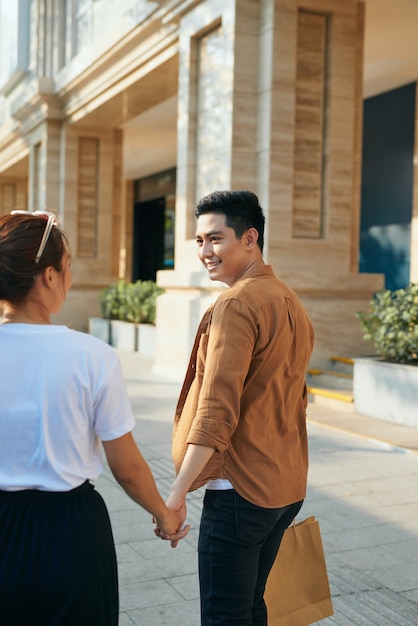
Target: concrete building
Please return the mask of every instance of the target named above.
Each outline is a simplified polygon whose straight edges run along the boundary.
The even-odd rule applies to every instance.
[[[415,108],[417,41],[413,27],[418,18],[418,3],[408,0],[118,0],[0,0],[0,213],[7,213],[14,207],[57,210],[72,245],[74,285],[58,321],[86,330],[88,317],[98,313],[98,291],[121,276],[131,280],[156,278],[166,293],[159,297],[157,315],[157,366],[161,372],[184,371],[198,319],[223,286],[210,283],[195,256],[193,208],[197,199],[216,189],[251,189],[257,193],[267,216],[265,259],[304,300],[317,330],[313,364],[322,365],[331,354],[356,355],[370,353],[371,347],[362,340],[355,312],[366,307],[373,293],[384,284],[384,271],[360,267],[361,193],[364,100],[412,83]],[[414,135],[412,131],[410,211],[407,260],[410,280],[418,281],[418,200],[413,175]]]

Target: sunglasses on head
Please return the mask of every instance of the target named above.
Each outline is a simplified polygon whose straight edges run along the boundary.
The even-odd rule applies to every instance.
[[[59,222],[57,216],[51,212],[41,211],[37,211],[13,210],[10,215],[27,215],[33,217],[38,217],[46,220],[46,225],[38,250],[34,260],[35,263],[39,263],[40,260],[43,253],[53,226],[58,226]]]

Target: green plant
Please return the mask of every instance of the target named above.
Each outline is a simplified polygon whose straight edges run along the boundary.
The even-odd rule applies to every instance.
[[[126,301],[126,282],[123,280],[119,280],[118,283],[108,286],[101,291],[99,299],[100,308],[102,317],[106,319],[119,319]]]
[[[376,293],[368,310],[357,312],[355,316],[359,319],[364,339],[373,341],[377,353],[386,360],[399,363],[418,364],[418,284],[411,283],[408,287],[394,291],[383,289]]]
[[[99,301],[101,313],[103,318],[125,321],[136,323],[155,324],[156,308],[156,297],[165,291],[153,281],[137,281],[134,283],[129,283],[121,278],[118,282],[107,287],[102,290]]]

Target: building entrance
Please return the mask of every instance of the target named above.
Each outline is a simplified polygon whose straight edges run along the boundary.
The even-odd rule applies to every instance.
[[[174,268],[174,238],[175,216],[175,168],[140,180],[135,182],[135,197],[133,227],[133,251],[132,278],[134,282],[138,280],[156,280],[156,274],[158,270]]]

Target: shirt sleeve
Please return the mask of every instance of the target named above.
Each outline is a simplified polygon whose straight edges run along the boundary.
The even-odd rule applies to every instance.
[[[215,304],[207,344],[206,358],[197,411],[186,443],[209,446],[220,452],[226,449],[239,421],[241,397],[249,370],[258,334],[257,324],[254,316],[246,304],[234,297]]]

